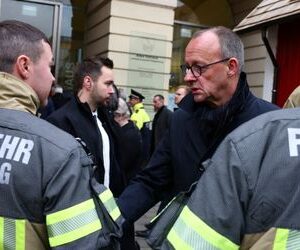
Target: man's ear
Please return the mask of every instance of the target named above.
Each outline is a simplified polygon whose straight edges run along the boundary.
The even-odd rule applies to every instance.
[[[85,76],[83,80],[83,87],[87,89],[87,90],[91,90],[91,89],[93,86],[93,81],[91,77],[89,76]]]
[[[23,80],[27,80],[30,76],[31,68],[31,63],[32,63],[29,57],[25,55],[20,55],[17,59],[15,65],[14,70]]]
[[[235,58],[230,58],[228,62],[228,70],[227,74],[230,78],[231,77],[237,74],[238,73],[238,69],[239,63],[237,59]]]

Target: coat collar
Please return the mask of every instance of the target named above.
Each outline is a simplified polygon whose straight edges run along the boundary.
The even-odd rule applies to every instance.
[[[77,104],[78,109],[85,113],[85,114],[89,119],[94,120],[93,114],[90,108],[90,107],[87,102],[82,103],[76,94],[73,99],[73,102]],[[101,120],[102,124],[105,128],[106,125],[105,124],[109,122],[109,117],[108,112],[106,107],[102,106],[97,108],[97,118]]]
[[[75,103],[77,104],[79,108],[85,112],[87,112],[85,113],[90,115],[87,115],[92,117],[93,116],[90,107],[87,102],[83,102],[85,103],[81,102],[81,101],[77,95],[75,95],[74,98]]]
[[[155,115],[159,116],[160,113],[166,108],[167,108],[165,105],[163,106],[157,111]]]
[[[32,114],[36,115],[40,102],[37,95],[33,89],[29,85],[12,75],[4,72],[0,72],[0,108],[12,109],[17,110],[28,112]]]
[[[194,102],[192,94],[190,94],[184,98],[180,104],[180,108],[188,113],[189,117],[186,121],[185,125],[186,127],[187,135],[190,139],[191,144],[198,156],[202,159],[207,153],[218,141],[230,125],[236,114],[241,112],[244,108],[250,95],[249,87],[248,86],[245,73],[241,73],[241,74],[237,88],[234,94],[229,102],[222,106],[217,108],[212,108],[205,104]]]

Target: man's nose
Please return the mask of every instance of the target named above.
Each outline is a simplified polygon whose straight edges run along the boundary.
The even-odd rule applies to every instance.
[[[195,76],[193,74],[191,70],[188,70],[185,75],[184,77],[184,81],[187,83],[192,82],[196,80],[197,80]]]
[[[109,93],[112,94],[115,92],[113,86],[111,86],[113,85],[109,86]]]

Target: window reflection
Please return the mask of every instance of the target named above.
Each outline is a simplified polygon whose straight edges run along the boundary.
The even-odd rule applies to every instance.
[[[72,91],[73,87],[73,76],[74,68],[78,62],[82,61],[84,50],[84,38],[85,16],[85,1],[76,1],[72,4],[68,1],[63,1],[64,5],[63,8],[63,12],[61,33],[60,56],[59,70],[58,83],[63,87],[65,91]]]
[[[169,88],[170,92],[174,92],[177,86],[184,84],[183,80],[183,76],[181,71],[180,69],[180,65],[184,63],[184,56],[185,48],[191,37],[192,37],[193,33],[202,28],[204,28],[204,26],[186,23],[179,21],[175,21],[174,25],[173,38],[172,58],[171,65],[171,72],[169,84]]]
[[[5,0],[0,0],[0,20],[14,19],[28,23],[42,30],[46,35],[51,42],[52,37],[53,27],[54,11],[54,7],[50,5],[45,5],[45,4],[29,2],[25,1]]]
[[[184,54],[185,48],[187,44],[192,36],[194,32],[205,27],[206,26],[200,25],[197,15],[194,12],[192,8],[188,6],[181,1],[177,1],[177,7],[175,10],[175,18],[173,34],[173,45],[172,52],[171,71],[169,83],[169,88],[170,92],[174,92],[177,86],[184,84],[183,80],[183,76],[179,66],[184,63]],[[190,1],[190,4],[194,5],[197,4],[197,1],[193,2]]]

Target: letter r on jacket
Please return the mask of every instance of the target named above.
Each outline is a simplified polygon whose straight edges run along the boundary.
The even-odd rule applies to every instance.
[[[299,155],[298,151],[298,147],[300,144],[300,128],[288,128],[288,135],[289,147],[290,157],[297,157]]]

